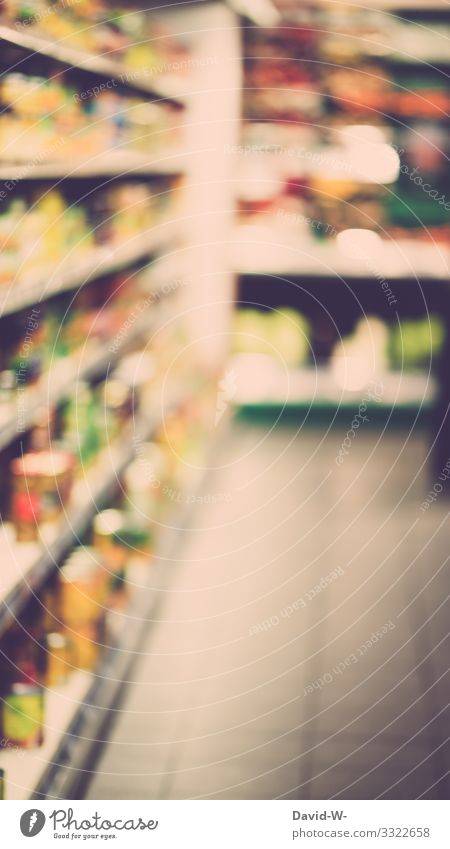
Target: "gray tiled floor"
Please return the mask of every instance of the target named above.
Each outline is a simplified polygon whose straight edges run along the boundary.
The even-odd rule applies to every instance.
[[[419,508],[431,482],[415,472],[425,458],[427,442],[424,434],[360,430],[342,467],[333,462],[345,432],[280,427],[269,432],[267,428],[234,424],[216,464],[221,466],[208,476],[201,495],[222,495],[216,503],[197,505],[175,562],[164,564],[172,575],[155,623],[149,630],[108,746],[104,749],[89,789],[89,798],[330,798],[384,798],[448,797],[450,760],[448,746],[448,627],[447,504],[442,497],[424,514]],[[370,635],[389,621],[392,627],[376,639]],[[323,587],[312,597],[312,589],[324,578]]]

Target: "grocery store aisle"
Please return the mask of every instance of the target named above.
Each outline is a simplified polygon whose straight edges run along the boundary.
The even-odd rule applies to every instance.
[[[392,430],[384,434],[369,425],[359,431],[342,466],[334,462],[347,429],[300,429],[285,425],[272,429],[236,422],[224,442],[217,468],[209,474],[181,545],[178,564],[166,564],[172,578],[135,668],[127,694],[88,791],[89,798],[171,799],[194,798],[384,798],[448,797],[448,758],[446,698],[447,640],[445,501],[438,499],[427,512],[419,510],[430,484],[425,474],[415,477],[428,450],[425,435]]]

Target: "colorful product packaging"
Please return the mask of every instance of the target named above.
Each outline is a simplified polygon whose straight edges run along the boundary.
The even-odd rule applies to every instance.
[[[19,541],[30,541],[38,539],[39,523],[56,521],[60,516],[63,506],[68,500],[72,486],[74,463],[72,455],[64,451],[28,453],[11,461],[11,468],[13,491],[11,510],[11,517]]]
[[[2,735],[7,747],[15,746],[27,749],[34,748],[42,744],[44,735],[44,689],[35,683],[16,683],[11,685],[3,697],[2,718]]]

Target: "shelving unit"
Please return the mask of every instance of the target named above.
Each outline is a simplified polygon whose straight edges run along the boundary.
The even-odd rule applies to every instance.
[[[72,675],[69,683],[53,691],[47,691],[48,721],[46,740],[41,748],[23,753],[13,750],[1,752],[2,765],[9,777],[10,799],[56,799],[79,798],[88,777],[89,768],[106,735],[108,727],[119,704],[122,689],[129,676],[136,652],[148,627],[148,622],[157,608],[160,598],[160,591],[165,582],[165,569],[153,565],[151,569],[140,569],[134,577],[138,586],[126,610],[114,613],[115,622],[111,622],[111,638],[98,667],[92,673],[81,670]],[[180,535],[188,520],[191,507],[184,505],[174,518],[173,529],[166,528],[155,555],[163,562],[172,555]],[[26,780],[24,784],[24,757],[27,765]]]
[[[212,192],[208,181],[221,172],[221,147],[202,143],[196,123],[217,121],[217,140],[234,142],[239,112],[239,55],[235,15],[215,3],[197,10],[194,5],[159,14],[176,37],[191,31],[195,61],[189,78],[141,75],[115,58],[84,53],[59,42],[51,42],[18,28],[0,25],[0,44],[20,49],[26,61],[35,54],[55,61],[75,79],[96,81],[117,80],[117,90],[187,113],[183,151],[169,147],[143,155],[120,149],[85,158],[80,146],[80,158],[0,162],[0,181],[15,181],[15,193],[31,186],[74,185],[83,179],[95,186],[104,178],[140,180],[182,178],[181,205],[167,214],[146,233],[137,233],[122,243],[99,246],[77,260],[75,253],[55,267],[20,276],[0,293],[0,321],[63,294],[90,287],[110,275],[152,262],[148,307],[131,326],[116,350],[98,342],[59,361],[34,385],[21,391],[21,427],[18,433],[18,409],[6,409],[0,422],[0,451],[11,451],[38,419],[42,410],[74,396],[79,381],[96,381],[110,373],[123,357],[173,317],[171,295],[176,292],[177,308],[185,317],[186,344],[198,345],[198,315],[205,306],[205,295],[221,274],[216,306],[208,304],[208,327],[220,333],[228,318],[220,302],[221,293],[231,306],[233,277],[227,266],[225,249],[218,239],[231,217],[231,181],[226,169]],[[130,588],[129,607],[111,614],[108,643],[94,672],[75,672],[65,686],[46,692],[45,744],[33,750],[0,749],[0,766],[6,773],[6,799],[76,797],[113,713],[152,611],[160,596],[157,586],[165,580],[166,570],[154,564],[139,571],[137,592]],[[40,525],[38,542],[16,543],[12,527],[5,521],[0,535],[5,554],[0,593],[0,641],[47,581],[89,529],[97,513],[113,504],[120,480],[137,455],[138,446],[153,438],[164,420],[190,400],[185,386],[169,388],[163,410],[157,398],[152,411],[140,410],[138,420],[123,428],[119,439],[93,459],[83,479],[76,480],[63,517],[55,524]],[[156,560],[169,557],[179,531],[168,530],[157,539]],[[208,267],[214,270],[209,281],[204,274],[204,239],[212,225],[216,228],[210,241]],[[215,376],[223,361],[223,344],[208,361],[211,376]],[[227,63],[230,93],[223,96],[221,61]],[[186,505],[170,524],[181,529],[189,509]],[[217,60],[205,76],[203,62],[208,63],[212,54]],[[189,286],[172,286],[179,280],[189,281]],[[16,70],[28,67],[19,61]],[[197,190],[203,181],[206,191]],[[203,26],[197,26],[200,12]],[[229,129],[221,123],[229,119]]]
[[[446,324],[447,339],[450,332],[450,289],[447,277],[413,276],[389,277],[398,300],[393,310],[385,299],[380,296],[380,280],[361,269],[359,274],[337,269],[328,263],[317,267],[313,274],[308,266],[302,271],[290,269],[276,272],[269,268],[264,272],[250,272],[239,269],[238,306],[264,310],[281,309],[286,306],[298,310],[312,322],[319,316],[332,320],[336,330],[344,336],[361,313],[361,303],[367,315],[378,315],[392,326],[402,319],[421,317],[426,311],[438,313]],[[266,374],[266,379],[258,397],[256,376],[249,394],[244,392],[241,400],[242,406],[291,406],[327,409],[331,412],[355,405],[355,394],[342,391],[336,384],[328,367],[318,364],[288,372],[282,370],[278,373],[275,364]],[[446,396],[446,371],[440,372],[439,364],[446,361],[444,351],[433,366],[433,372],[416,373],[387,371],[382,379],[387,391],[377,409],[400,411],[400,419],[408,408],[414,420],[414,413],[425,414],[429,422],[439,418],[438,407]],[[441,429],[436,449],[445,450],[446,440],[445,430]],[[359,396],[365,391],[362,386]]]
[[[111,640],[97,669],[92,673],[80,670],[73,674],[67,684],[47,693],[46,739],[42,747],[25,753],[14,749],[1,752],[2,765],[9,777],[10,799],[66,797],[74,794],[74,785],[83,778],[83,769],[101,737],[102,730],[114,705],[152,607],[156,603],[158,575],[148,567],[138,573],[139,591],[135,590],[129,608],[114,613],[115,623],[111,623]],[[42,546],[34,545],[22,547],[29,563],[22,562],[22,577],[4,594],[0,604],[0,636],[25,605],[31,594],[35,593],[84,531],[96,512],[106,503],[121,476],[135,454],[133,445],[150,438],[161,419],[157,417],[137,425],[134,443],[125,437],[113,452],[109,448],[91,470],[87,480],[81,483],[63,522],[49,531]],[[175,532],[166,532],[158,552],[162,556],[168,556],[176,536]],[[166,408],[165,413],[177,407],[180,397]],[[24,784],[23,758],[27,759],[26,784]],[[84,725],[89,729],[87,735],[81,735],[79,729]],[[181,514],[177,525],[180,529],[184,518]]]
[[[384,373],[384,382],[389,389],[383,402],[373,408],[402,417],[409,409],[411,422],[425,414],[425,420],[432,424],[433,470],[430,475],[444,467],[450,441],[448,360],[450,343],[450,248],[441,233],[426,232],[419,239],[413,229],[421,218],[410,214],[410,224],[391,224],[389,204],[400,190],[401,221],[409,220],[402,206],[402,190],[396,186],[394,167],[384,184],[371,169],[371,158],[367,151],[365,159],[351,146],[363,139],[390,144],[399,150],[398,180],[410,136],[405,135],[412,125],[412,142],[425,138],[430,124],[430,147],[439,148],[440,137],[434,125],[441,120],[445,127],[448,112],[437,99],[428,104],[426,91],[402,78],[422,74],[431,89],[448,91],[449,56],[443,31],[435,34],[433,49],[423,40],[427,29],[417,24],[419,43],[416,52],[411,34],[408,42],[406,27],[413,27],[418,13],[444,12],[447,26],[450,21],[448,3],[421,0],[382,0],[342,11],[319,1],[304,8],[282,6],[279,27],[259,28],[251,18],[244,20],[245,102],[250,108],[245,112],[241,145],[235,150],[241,211],[230,245],[231,264],[238,278],[237,307],[265,313],[286,307],[297,311],[309,322],[313,352],[308,363],[295,369],[280,370],[275,360],[269,363],[264,377],[251,374],[251,355],[245,366],[245,354],[238,355],[236,404],[252,415],[289,408],[312,417],[325,411],[329,421],[334,421],[342,408],[347,415],[356,394],[343,392],[334,380],[327,359],[333,346],[330,338],[351,338],[357,321],[364,316],[378,316],[390,330],[403,322],[438,314],[447,335],[442,354],[432,356],[432,374],[425,367],[422,373]],[[376,230],[380,222],[378,244],[352,252],[336,238],[339,231]],[[388,287],[395,293],[395,304],[390,308],[383,290]],[[405,209],[412,191],[405,176],[403,186]],[[366,5],[371,21],[365,28],[362,8]],[[435,228],[445,226],[434,207]],[[365,100],[368,75],[375,83]],[[384,99],[379,94],[385,83]]]

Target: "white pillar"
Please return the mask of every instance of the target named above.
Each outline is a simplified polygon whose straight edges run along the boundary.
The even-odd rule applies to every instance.
[[[233,228],[235,200],[234,196],[235,158],[229,153],[229,147],[238,144],[240,132],[242,76],[241,71],[241,35],[238,15],[220,3],[205,3],[173,11],[169,18],[171,28],[188,33],[193,45],[190,91],[188,98],[187,128],[184,144],[187,155],[187,174],[180,230],[182,245],[181,268],[193,280],[183,289],[182,300],[189,334],[202,361],[215,371],[221,366],[228,350],[230,322],[235,290],[233,274],[229,270],[231,253],[229,243]]]

